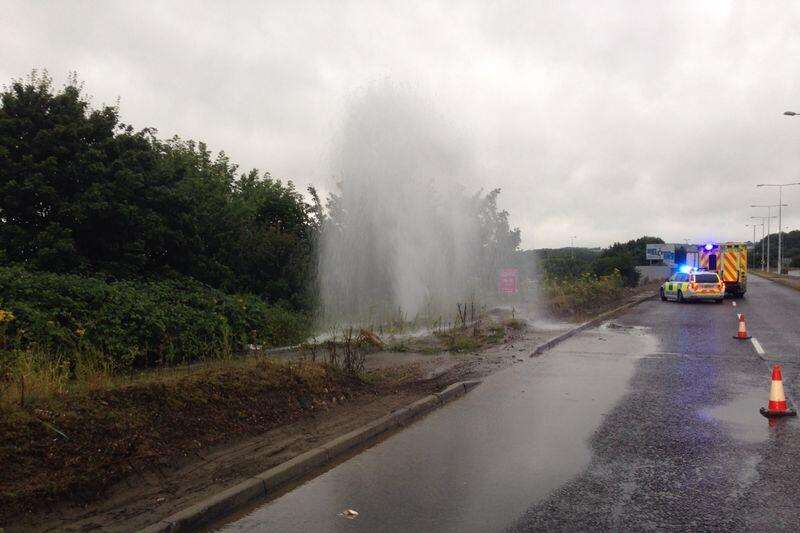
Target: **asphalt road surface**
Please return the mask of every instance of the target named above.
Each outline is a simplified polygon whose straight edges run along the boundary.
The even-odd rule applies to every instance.
[[[781,361],[789,400],[798,397],[800,346],[800,292],[751,276],[747,299],[715,304],[682,304],[652,300],[599,328],[582,333],[542,355],[496,373],[463,398],[435,412],[396,435],[222,527],[227,531],[399,531],[754,530],[800,530],[800,512],[795,491],[800,479],[800,419],[783,419],[771,425],[758,411],[768,400],[771,361]],[[752,342],[733,339],[737,326],[736,312],[745,313],[750,334],[756,337],[764,353],[760,356]],[[339,515],[347,508],[360,513],[354,520]]]

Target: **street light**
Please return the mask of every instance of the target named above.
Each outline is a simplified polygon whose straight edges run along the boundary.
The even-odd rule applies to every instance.
[[[782,274],[782,220],[781,216],[782,196],[782,188],[786,186],[796,186],[800,185],[800,182],[791,182],[793,183],[773,184],[758,184],[757,187],[778,187],[779,191],[779,202],[778,206],[779,210],[778,221],[779,228],[778,229],[778,273]]]
[[[796,116],[799,114],[792,111],[786,111],[782,114],[789,116]]]
[[[751,205],[750,208],[768,208],[768,212],[767,223],[767,244],[766,242],[767,250],[767,259],[766,270],[769,271],[770,267],[770,240],[771,228],[770,219],[775,218],[771,213],[771,208],[778,207],[777,203],[772,205]]]
[[[762,246],[761,257],[761,269],[764,270],[765,264],[765,245],[764,241],[765,233],[765,221],[767,221],[771,218],[775,218],[774,216],[770,217],[751,216],[750,219],[760,219],[761,221],[760,225],[762,229],[762,237],[761,242]]]
[[[760,225],[763,227],[763,224],[758,224],[752,223],[754,224],[747,224],[744,226],[748,227],[752,227],[753,229],[752,249],[755,253],[755,246],[756,246],[755,242],[756,234],[756,227]],[[753,255],[753,263],[752,268],[755,269],[755,254],[754,252]]]

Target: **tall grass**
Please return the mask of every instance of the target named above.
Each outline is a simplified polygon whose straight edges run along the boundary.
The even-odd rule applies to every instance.
[[[585,273],[578,277],[572,278],[548,278],[543,285],[544,302],[552,313],[559,316],[569,316],[581,318],[601,308],[618,301],[624,294],[624,285],[622,277],[618,270],[614,270],[611,274],[599,277],[593,274]]]
[[[68,358],[58,355],[53,355],[37,349],[25,351],[15,351],[6,359],[0,372],[0,407],[23,407],[29,404],[73,391],[85,391],[107,389],[114,385],[113,372],[108,362],[103,360],[102,353],[83,352]]]

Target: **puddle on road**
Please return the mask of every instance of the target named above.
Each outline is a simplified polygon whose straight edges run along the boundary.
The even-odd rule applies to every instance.
[[[703,409],[698,412],[701,419],[713,419],[722,422],[733,438],[750,443],[757,443],[765,441],[769,436],[769,429],[768,420],[760,414],[759,409],[765,402],[763,390],[747,389],[733,401],[708,409]]]
[[[632,333],[642,335],[650,334],[648,333],[653,329],[648,326],[630,325],[624,325],[613,321],[609,321],[600,325],[597,329],[601,331],[614,331]]]

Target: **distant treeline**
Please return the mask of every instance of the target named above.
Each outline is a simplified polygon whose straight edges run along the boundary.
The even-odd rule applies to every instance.
[[[782,252],[784,264],[793,267],[800,268],[800,229],[787,232],[783,232],[781,236],[782,244]],[[762,256],[762,244],[765,248],[768,241],[770,249],[770,262],[772,269],[777,265],[778,243],[778,233],[773,233],[767,237],[757,240],[755,248],[752,253],[751,261],[760,267]]]
[[[611,275],[617,270],[625,286],[634,286],[638,283],[639,274],[634,267],[647,264],[645,252],[646,244],[661,243],[665,242],[659,237],[644,236],[624,243],[617,242],[605,249],[597,250],[581,248],[540,249],[532,251],[533,259],[542,275],[549,280],[560,281],[576,279],[586,274],[590,274],[599,277]]]

